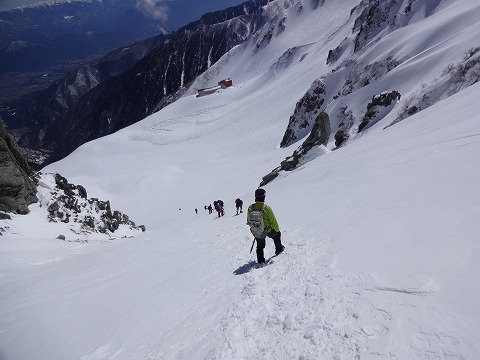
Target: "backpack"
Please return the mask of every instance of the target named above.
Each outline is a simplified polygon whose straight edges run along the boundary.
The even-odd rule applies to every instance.
[[[247,221],[247,225],[251,226],[250,227],[250,230],[252,234],[255,238],[260,238],[262,239],[266,237],[265,229],[265,225],[263,217],[265,212],[266,205],[264,204],[263,204],[260,210],[251,210],[248,217]]]

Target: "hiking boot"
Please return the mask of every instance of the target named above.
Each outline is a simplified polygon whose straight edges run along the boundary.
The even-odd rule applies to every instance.
[[[284,251],[285,247],[286,246],[282,246],[282,247],[278,249],[275,251],[275,255],[278,255]]]

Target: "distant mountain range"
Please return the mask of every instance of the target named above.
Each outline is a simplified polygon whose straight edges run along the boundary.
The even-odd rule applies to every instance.
[[[202,18],[167,36],[163,35],[114,52],[103,58],[77,68],[45,90],[4,106],[2,116],[9,129],[16,137],[22,147],[42,151],[39,159],[37,154],[28,157],[30,161],[41,163],[45,161],[43,154],[52,153],[50,161],[62,158],[85,142],[108,134],[138,121],[168,104],[181,94],[184,88],[234,46],[241,43],[271,19],[275,14],[262,12],[261,7],[270,0],[252,0],[241,5],[224,10],[205,14]]]

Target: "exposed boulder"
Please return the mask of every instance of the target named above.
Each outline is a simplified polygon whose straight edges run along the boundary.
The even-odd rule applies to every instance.
[[[358,132],[360,132],[368,126],[372,126],[375,122],[376,123],[383,118],[398,100],[400,100],[401,94],[395,90],[390,92],[381,94],[377,96],[374,95],[371,102],[367,104],[367,111],[358,127]]]
[[[36,184],[34,180],[34,173],[21,154],[19,148],[14,139],[6,130],[2,120],[0,118],[0,211],[21,214],[26,214],[29,212],[28,207],[31,204],[38,201],[36,194]]]
[[[342,145],[348,138],[349,137],[348,132],[344,129],[339,129],[336,133],[334,137],[335,139],[335,146],[338,147]]]
[[[281,171],[290,171],[295,169],[300,165],[316,157],[316,156],[324,154],[326,151],[324,147],[327,145],[331,131],[329,116],[326,112],[322,112],[317,117],[310,134],[299,148],[294,151],[293,155],[282,161],[280,166],[276,168],[270,173],[262,178],[261,187],[267,184],[277,177]],[[315,154],[313,149],[320,149]]]
[[[341,57],[349,47],[352,40],[349,38],[345,38],[336,48],[332,49],[329,50],[326,62],[327,65],[332,64],[339,60]]]

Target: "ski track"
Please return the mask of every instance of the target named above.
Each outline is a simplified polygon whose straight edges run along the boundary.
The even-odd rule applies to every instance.
[[[220,322],[214,347],[205,358],[214,360],[293,359],[303,360],[324,359],[342,360],[371,359],[465,359],[466,347],[476,344],[465,344],[455,333],[456,327],[440,326],[435,320],[428,322],[432,328],[420,327],[425,318],[444,320],[454,316],[429,305],[429,296],[434,296],[438,291],[412,287],[406,288],[380,285],[371,274],[342,274],[335,266],[335,254],[328,251],[329,239],[324,239],[287,228],[282,231],[282,241],[286,248],[284,253],[277,257],[272,257],[268,264],[261,266],[256,263],[254,248],[249,261],[245,264],[245,252],[237,252],[236,261],[240,266],[233,271],[233,276],[242,278],[239,294]],[[241,226],[219,234],[219,239],[240,239]],[[269,258],[274,250],[273,241],[267,237],[265,257]],[[397,348],[397,337],[407,338],[408,348]],[[231,256],[232,248],[225,247],[225,256]],[[246,239],[251,244],[252,237]]]

